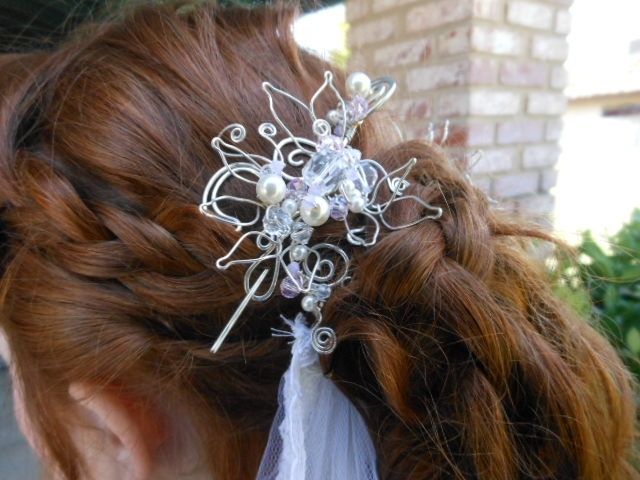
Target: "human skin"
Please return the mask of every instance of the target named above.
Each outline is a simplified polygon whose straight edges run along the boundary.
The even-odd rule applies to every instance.
[[[70,397],[75,401],[77,422],[70,426],[72,438],[88,467],[87,479],[114,480],[135,480],[180,478],[194,480],[210,478],[202,469],[194,468],[189,472],[176,475],[176,461],[162,454],[166,445],[167,433],[158,431],[157,425],[168,423],[157,417],[162,414],[157,411],[143,413],[130,402],[114,393],[99,391],[86,384],[72,383],[69,388]],[[36,433],[26,413],[25,404],[19,380],[11,363],[11,352],[5,333],[0,328],[0,355],[10,370],[15,415],[19,428],[31,447],[41,460],[45,466],[49,463],[39,445]],[[60,478],[54,471],[49,471],[46,478]]]

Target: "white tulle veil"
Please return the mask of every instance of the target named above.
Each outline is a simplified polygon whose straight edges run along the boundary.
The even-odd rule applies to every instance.
[[[293,322],[287,321],[292,331],[293,340],[291,364],[282,379],[279,398],[279,408],[276,414],[257,478],[259,480],[377,480],[376,452],[363,418],[352,403],[331,380],[324,376],[320,367],[318,354],[311,346],[311,330],[305,324],[303,315],[299,315]]]

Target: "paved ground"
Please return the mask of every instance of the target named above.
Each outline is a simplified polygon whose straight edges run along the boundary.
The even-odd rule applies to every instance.
[[[5,366],[0,362],[0,480],[39,480],[38,464],[28,445],[22,436],[15,422],[9,376]]]

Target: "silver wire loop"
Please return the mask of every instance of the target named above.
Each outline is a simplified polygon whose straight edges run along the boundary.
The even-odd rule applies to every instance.
[[[387,231],[408,228],[428,219],[437,220],[444,211],[407,192],[410,185],[409,174],[418,161],[413,157],[400,167],[388,172],[375,160],[361,158],[362,152],[348,145],[366,117],[383,106],[394,93],[397,84],[388,76],[370,81],[364,73],[347,79],[347,89],[352,96],[347,101],[335,86],[333,73],[326,71],[324,80],[308,104],[267,81],[262,84],[273,120],[259,125],[257,133],[273,147],[270,156],[246,152],[241,146],[247,135],[246,127],[237,123],[226,126],[210,143],[224,165],[208,180],[199,210],[208,217],[233,225],[241,234],[230,250],[216,261],[216,267],[224,271],[234,265],[247,265],[243,285],[246,295],[213,345],[211,352],[216,353],[250,301],[265,301],[273,296],[280,284],[280,294],[287,298],[302,296],[301,308],[315,317],[312,329],[312,346],[319,354],[331,354],[339,342],[333,329],[322,325],[321,309],[334,290],[349,281],[350,257],[342,247],[326,242],[312,243],[314,229],[332,218],[345,226],[345,239],[354,246],[367,247],[376,244],[383,226]],[[281,101],[292,102],[308,115],[310,128],[316,139],[294,136],[277,112]],[[385,217],[391,206],[400,201],[413,203],[421,215],[415,221],[397,225]],[[222,193],[229,180],[236,180],[256,186],[256,198],[244,198]],[[254,243],[261,253],[257,258],[236,258],[246,241]],[[239,219],[233,211],[239,204],[255,206],[255,215],[249,219]],[[319,98],[330,94],[335,98],[336,110],[319,113]],[[302,170],[296,173],[289,171],[292,167]],[[282,331],[275,330],[273,335],[282,336]],[[268,274],[271,279],[263,288]]]

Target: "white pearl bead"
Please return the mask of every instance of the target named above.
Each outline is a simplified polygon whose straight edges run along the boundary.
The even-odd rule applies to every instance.
[[[327,115],[327,119],[330,124],[334,126],[338,124],[342,119],[342,115],[339,111],[334,109],[335,110],[330,110]]]
[[[268,204],[275,204],[281,201],[285,197],[286,191],[286,186],[284,180],[279,175],[273,174],[266,174],[260,178],[256,186],[256,194],[259,199]]]
[[[357,213],[361,213],[364,209],[366,205],[366,201],[365,200],[361,195],[357,195],[352,197],[349,202],[349,208],[352,212]]]
[[[302,309],[308,312],[311,312],[315,310],[316,306],[316,298],[311,295],[306,295],[302,298],[301,303]]]
[[[292,216],[295,214],[298,209],[298,206],[296,201],[290,198],[285,200],[282,204],[282,208],[288,213]]]
[[[349,93],[353,95],[359,95],[364,96],[368,94],[371,88],[371,81],[369,77],[364,73],[360,72],[353,72],[347,79],[346,83],[346,87]]]
[[[307,256],[308,252],[308,250],[306,246],[302,245],[296,245],[291,248],[290,253],[292,261],[294,261],[298,262],[303,260]]]
[[[341,181],[340,186],[344,193],[348,195],[355,191],[355,185],[353,181],[349,179],[346,179]]]
[[[323,224],[328,220],[330,213],[330,208],[328,202],[323,197],[317,196],[310,201],[303,201],[300,208],[300,216],[304,222],[311,226],[318,226]]]

